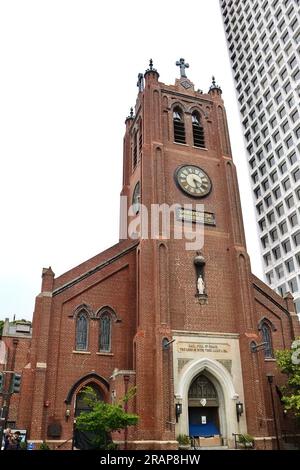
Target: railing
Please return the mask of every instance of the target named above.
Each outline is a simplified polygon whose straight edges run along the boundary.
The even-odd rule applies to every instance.
[[[191,448],[195,450],[196,448],[196,441],[195,437],[191,436],[189,436]],[[200,447],[200,444],[199,445]]]
[[[253,449],[255,445],[254,440],[253,442],[251,441],[242,440],[241,437],[244,434],[236,433],[232,433],[232,434],[234,437],[235,449]]]

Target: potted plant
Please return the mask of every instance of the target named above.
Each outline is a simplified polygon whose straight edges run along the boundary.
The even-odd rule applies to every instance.
[[[188,435],[182,434],[180,434],[177,436],[177,440],[179,444],[179,449],[190,449],[191,445],[190,437]]]
[[[253,436],[252,436],[248,434],[240,434],[238,437],[238,442],[245,448],[253,448],[254,446],[254,440]]]
[[[20,444],[19,450],[27,450],[27,443],[25,441],[21,441]]]
[[[51,450],[47,443],[44,441],[39,445],[38,451],[39,450]]]

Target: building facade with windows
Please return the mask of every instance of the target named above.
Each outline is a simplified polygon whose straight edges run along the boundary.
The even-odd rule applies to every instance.
[[[247,153],[265,276],[267,283],[282,295],[289,291],[294,296],[297,312],[300,313],[300,29],[299,0],[220,0],[221,7],[229,53],[235,83]]]
[[[220,88],[214,81],[207,93],[198,92],[183,71],[173,86],[161,82],[152,62],[144,75],[139,76],[139,91],[134,111],[127,117],[124,142],[122,207],[125,199],[125,233],[123,223],[120,243],[58,277],[48,268],[43,270],[41,291],[36,300],[33,322],[33,334],[27,362],[22,371],[22,384],[17,421],[20,428],[28,430],[29,439],[37,443],[46,440],[54,448],[70,446],[76,416],[87,408],[82,399],[82,390],[87,385],[93,386],[101,400],[117,402],[133,384],[137,389],[135,397],[128,404],[128,410],[139,415],[138,425],[114,436],[119,445],[131,449],[175,449],[178,444],[176,438],[180,433],[196,437],[198,445],[234,446],[234,435],[247,432],[254,436],[257,449],[276,447],[274,418],[279,430],[289,426],[289,417],[285,417],[276,388],[283,384],[284,378],[276,369],[274,350],[290,347],[292,341],[299,333],[299,323],[291,296],[281,297],[252,274],[246,249],[236,173],[231,153],[225,110]],[[167,207],[177,204],[170,222],[170,236],[166,235],[161,225],[154,234],[147,232],[152,222],[142,217],[145,207],[149,211],[155,205]],[[204,245],[187,247],[192,235],[204,233]],[[266,373],[274,375],[272,394],[277,409],[275,418]],[[177,237],[185,221],[188,236]]]

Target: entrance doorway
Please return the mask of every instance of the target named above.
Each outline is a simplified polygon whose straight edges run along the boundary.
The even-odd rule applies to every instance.
[[[84,395],[83,391],[79,391],[77,395],[76,394],[75,411],[75,417],[79,416],[81,412],[87,412],[91,411],[90,407],[86,402],[84,399]],[[89,383],[87,386],[91,388],[95,393],[97,400],[102,401],[104,400],[103,394],[97,384],[93,383]]]
[[[99,439],[99,435],[91,431],[84,431],[77,428],[75,423],[73,434],[73,444],[76,449],[85,450],[95,450],[100,448]],[[87,413],[91,412],[91,407],[85,402],[83,390],[82,390],[77,393],[75,401],[75,417],[77,417],[83,412]],[[95,393],[95,398],[99,401],[103,401],[104,397],[102,392],[97,384],[93,383],[89,383],[88,385]],[[104,444],[111,441],[110,436],[105,434],[103,437]]]
[[[220,445],[221,441],[219,410],[219,401],[217,392],[215,386],[206,374],[202,372],[202,373],[195,377],[189,389],[188,396],[189,435],[199,440],[201,440],[203,445]]]

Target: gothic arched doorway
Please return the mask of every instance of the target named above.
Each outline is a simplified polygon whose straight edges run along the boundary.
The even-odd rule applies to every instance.
[[[99,449],[101,444],[99,440],[99,434],[89,431],[79,430],[75,424],[74,432],[73,441],[75,448],[82,450],[92,450]],[[75,405],[74,415],[76,419],[79,415],[83,412],[87,413],[91,411],[91,407],[86,403],[84,391],[85,387],[90,387],[95,392],[95,396],[98,401],[104,401],[104,396],[102,391],[99,386],[95,383],[88,383],[81,389],[76,394],[74,406]],[[111,437],[104,432],[102,442],[105,448],[107,442],[111,442]]]
[[[189,428],[189,435],[195,437],[200,437],[207,438],[220,436],[219,397],[216,388],[210,379],[203,373],[199,373],[191,383],[188,393],[188,406]]]
[[[91,387],[95,393],[97,398],[97,400],[101,401],[105,400],[102,392],[97,384],[93,383],[89,383],[82,389],[77,393],[75,401],[75,414],[74,412],[75,417],[79,416],[81,412],[89,412],[90,408],[87,404],[84,399],[84,395],[83,390],[87,387]]]

